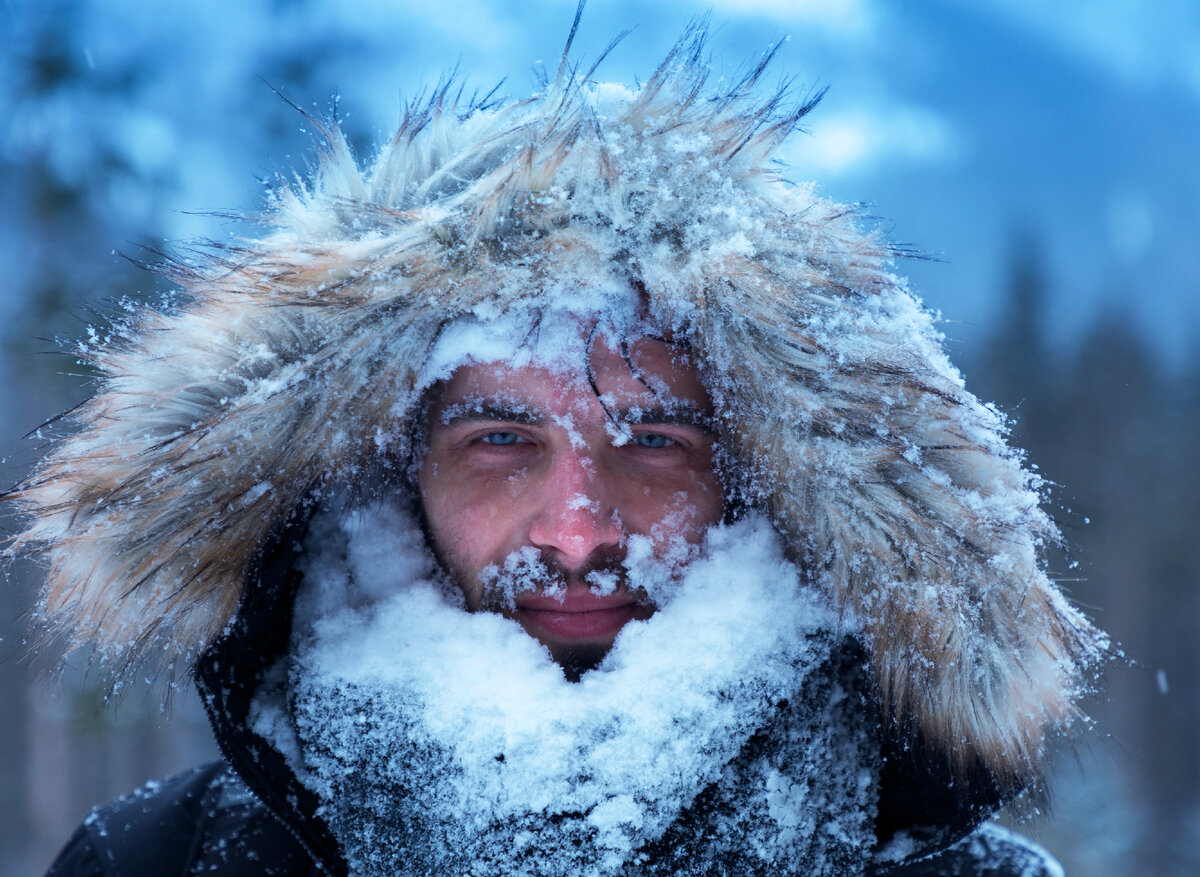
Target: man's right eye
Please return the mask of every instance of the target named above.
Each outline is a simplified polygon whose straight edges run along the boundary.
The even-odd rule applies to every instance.
[[[505,446],[528,442],[524,438],[516,433],[503,431],[497,431],[484,434],[480,439],[484,443],[496,446]]]

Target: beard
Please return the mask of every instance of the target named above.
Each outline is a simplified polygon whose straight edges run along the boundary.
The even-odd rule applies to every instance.
[[[624,552],[598,550],[588,557],[583,565],[569,568],[562,563],[554,552],[527,546],[509,554],[502,563],[487,565],[478,576],[481,592],[480,609],[522,621],[522,596],[531,594],[564,601],[568,592],[575,593],[586,591],[597,597],[617,595],[626,596],[636,604],[631,614],[638,620],[648,619],[656,608],[645,589],[630,584],[630,574]],[[598,667],[613,645],[613,637],[556,639],[547,639],[544,633],[526,627],[527,632],[545,645],[569,682],[577,682],[585,673]]]
[[[468,613],[417,539],[404,552],[380,543],[379,532],[394,532],[387,512],[381,521],[331,531],[330,543],[309,551],[286,684],[256,695],[254,726],[286,754],[299,779],[321,800],[320,812],[356,875],[451,873],[564,877],[568,875],[859,874],[873,841],[875,779],[869,718],[836,659],[835,619],[815,595],[797,586],[797,570],[782,558],[771,526],[761,519],[714,530],[701,557],[679,574],[674,596],[645,624],[626,626],[609,653],[576,684],[569,684],[541,647],[511,620],[490,612]],[[363,579],[379,597],[360,600]],[[640,583],[625,560],[626,587]]]
[[[588,592],[599,598],[626,594],[635,608],[631,612],[635,620],[648,620],[658,607],[670,601],[685,565],[697,556],[698,546],[679,537],[654,540],[636,533],[625,538],[621,546],[597,548],[582,564],[566,566],[556,551],[527,545],[484,567],[476,574],[472,573],[468,561],[443,548],[423,524],[427,541],[444,574],[460,588],[470,608],[522,621],[522,596],[533,594],[563,601],[568,593]],[[585,673],[598,667],[613,645],[613,637],[555,639],[527,626],[527,632],[546,647],[568,681],[577,682]]]
[[[566,567],[553,551],[525,545],[472,574],[470,561],[439,544],[422,521],[422,531],[433,555],[444,572],[466,594],[479,591],[478,609],[502,614],[515,608],[517,595],[532,591],[552,595],[565,593],[569,587],[586,588],[599,597],[623,590],[635,594],[639,602],[652,606],[662,605],[669,601],[677,586],[682,569],[698,556],[699,546],[680,537],[653,538],[640,534],[627,535],[619,549],[596,549],[582,565],[572,568]]]
[[[478,583],[481,590],[480,609],[502,614],[507,610],[515,609],[518,595],[528,592],[536,592],[549,596],[564,595],[568,588],[586,588],[598,595],[630,590],[623,553],[599,550],[590,555],[582,566],[570,570],[550,551],[527,546],[508,554],[501,562],[487,565],[479,572]],[[642,590],[641,599],[648,603],[649,597]],[[454,564],[444,564],[449,569],[455,569]]]

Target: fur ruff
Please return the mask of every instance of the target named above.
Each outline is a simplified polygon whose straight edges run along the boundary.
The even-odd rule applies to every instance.
[[[69,416],[74,425],[29,478],[8,494],[30,517],[9,551],[42,552],[50,566],[41,607],[49,627],[121,669],[155,652],[187,667],[231,620],[258,545],[307,498],[405,457],[421,367],[443,326],[465,314],[549,308],[568,283],[581,288],[613,276],[641,291],[651,318],[696,351],[719,414],[721,442],[747,473],[742,498],[767,510],[793,555],[863,635],[882,706],[905,732],[918,732],[962,768],[981,760],[1000,780],[1027,781],[1035,772],[1047,731],[1064,728],[1108,643],[1047,579],[1038,551],[1057,531],[1039,505],[1038,483],[1005,442],[1003,417],[969,393],[945,355],[930,316],[888,268],[892,252],[849,209],[781,180],[767,163],[815,100],[788,110],[783,90],[757,97],[764,62],[725,92],[707,95],[702,28],[687,33],[650,80],[633,93],[594,83],[567,67],[534,98],[504,105],[459,106],[444,87],[424,106],[410,108],[397,133],[367,170],[360,170],[337,129],[327,130],[315,180],[279,188],[266,219],[273,229],[241,249],[220,252],[199,268],[169,267],[181,293],[176,305],[142,313],[110,343],[84,350],[103,378],[96,394]]]

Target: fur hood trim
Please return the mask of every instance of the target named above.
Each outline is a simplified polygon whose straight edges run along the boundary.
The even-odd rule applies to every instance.
[[[42,552],[50,565],[41,607],[49,627],[121,669],[153,653],[189,667],[234,614],[258,546],[309,497],[404,458],[423,364],[443,327],[462,316],[552,309],[563,294],[621,286],[639,291],[652,320],[692,346],[717,407],[722,442],[745,473],[744,499],[766,509],[794,556],[862,632],[882,706],[905,732],[918,732],[962,768],[980,761],[998,778],[1024,781],[1034,772],[1047,731],[1065,726],[1107,643],[1046,577],[1038,550],[1058,534],[1039,504],[1038,483],[1006,443],[1003,417],[966,391],[929,316],[889,268],[890,252],[849,209],[781,179],[767,161],[815,101],[789,108],[783,89],[763,96],[757,86],[766,60],[725,91],[707,92],[702,27],[688,32],[648,82],[634,91],[594,82],[565,65],[541,93],[521,102],[461,106],[445,87],[406,117],[370,167],[361,171],[336,127],[328,131],[313,182],[280,187],[265,217],[272,229],[240,249],[222,250],[198,267],[170,266],[179,291],[172,303],[140,314],[105,343],[82,347],[102,376],[96,394],[68,416],[74,425],[27,480],[9,494],[29,516],[10,550]]]

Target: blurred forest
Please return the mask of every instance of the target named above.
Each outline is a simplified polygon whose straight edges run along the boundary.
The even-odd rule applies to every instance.
[[[1101,312],[1075,350],[1055,346],[1043,316],[1055,287],[1043,272],[1036,238],[1022,233],[1014,242],[1004,316],[980,350],[961,355],[968,385],[1011,415],[1013,445],[1027,449],[1027,458],[1049,482],[1047,497],[1064,536],[1064,550],[1052,552],[1049,566],[1067,594],[1116,639],[1126,658],[1108,669],[1102,696],[1089,705],[1096,728],[1090,739],[1059,747],[1051,819],[1034,825],[1035,835],[1060,856],[1070,875],[1200,874],[1200,752],[1194,733],[1200,721],[1200,639],[1195,631],[1200,605],[1200,477],[1200,356],[1175,374],[1165,369],[1151,341],[1141,336],[1118,309]]]
[[[1078,875],[1189,875],[1200,873],[1200,677],[1200,362],[1170,365],[1116,303],[1098,316],[1080,343],[1063,344],[1045,318],[1055,299],[1055,279],[1043,268],[1047,255],[1033,227],[1013,234],[1001,316],[981,343],[956,343],[953,323],[944,327],[970,388],[1012,415],[1012,438],[1048,481],[1047,498],[1064,533],[1066,549],[1051,553],[1050,566],[1072,598],[1117,639],[1128,659],[1109,668],[1103,694],[1088,702],[1095,729],[1059,746],[1053,812],[1024,826]],[[78,402],[88,390],[88,370],[60,351],[59,339],[79,338],[123,297],[152,298],[158,291],[156,279],[111,250],[151,262],[169,245],[161,239],[165,204],[179,205],[179,163],[146,161],[119,136],[70,117],[70,108],[83,92],[87,101],[125,105],[151,99],[154,65],[137,63],[96,73],[72,38],[71,3],[4,52],[6,130],[0,146],[0,261],[8,291],[0,306],[0,407],[2,475],[10,484],[37,458],[37,424]],[[49,659],[29,658],[25,629],[37,588],[36,571],[17,563],[0,593],[0,800],[0,877],[40,873],[91,806],[216,754],[195,697],[182,684],[164,713],[158,689],[133,685],[107,704],[103,684],[78,665],[49,674]],[[284,42],[279,54],[258,57],[256,75],[301,91],[323,81],[321,59],[353,49],[328,40],[322,43]],[[261,157],[300,154],[305,140],[292,109],[276,100],[277,116],[246,112],[245,139]],[[88,163],[84,169],[69,152],[87,140]],[[355,143],[369,142],[372,133],[345,122]]]

